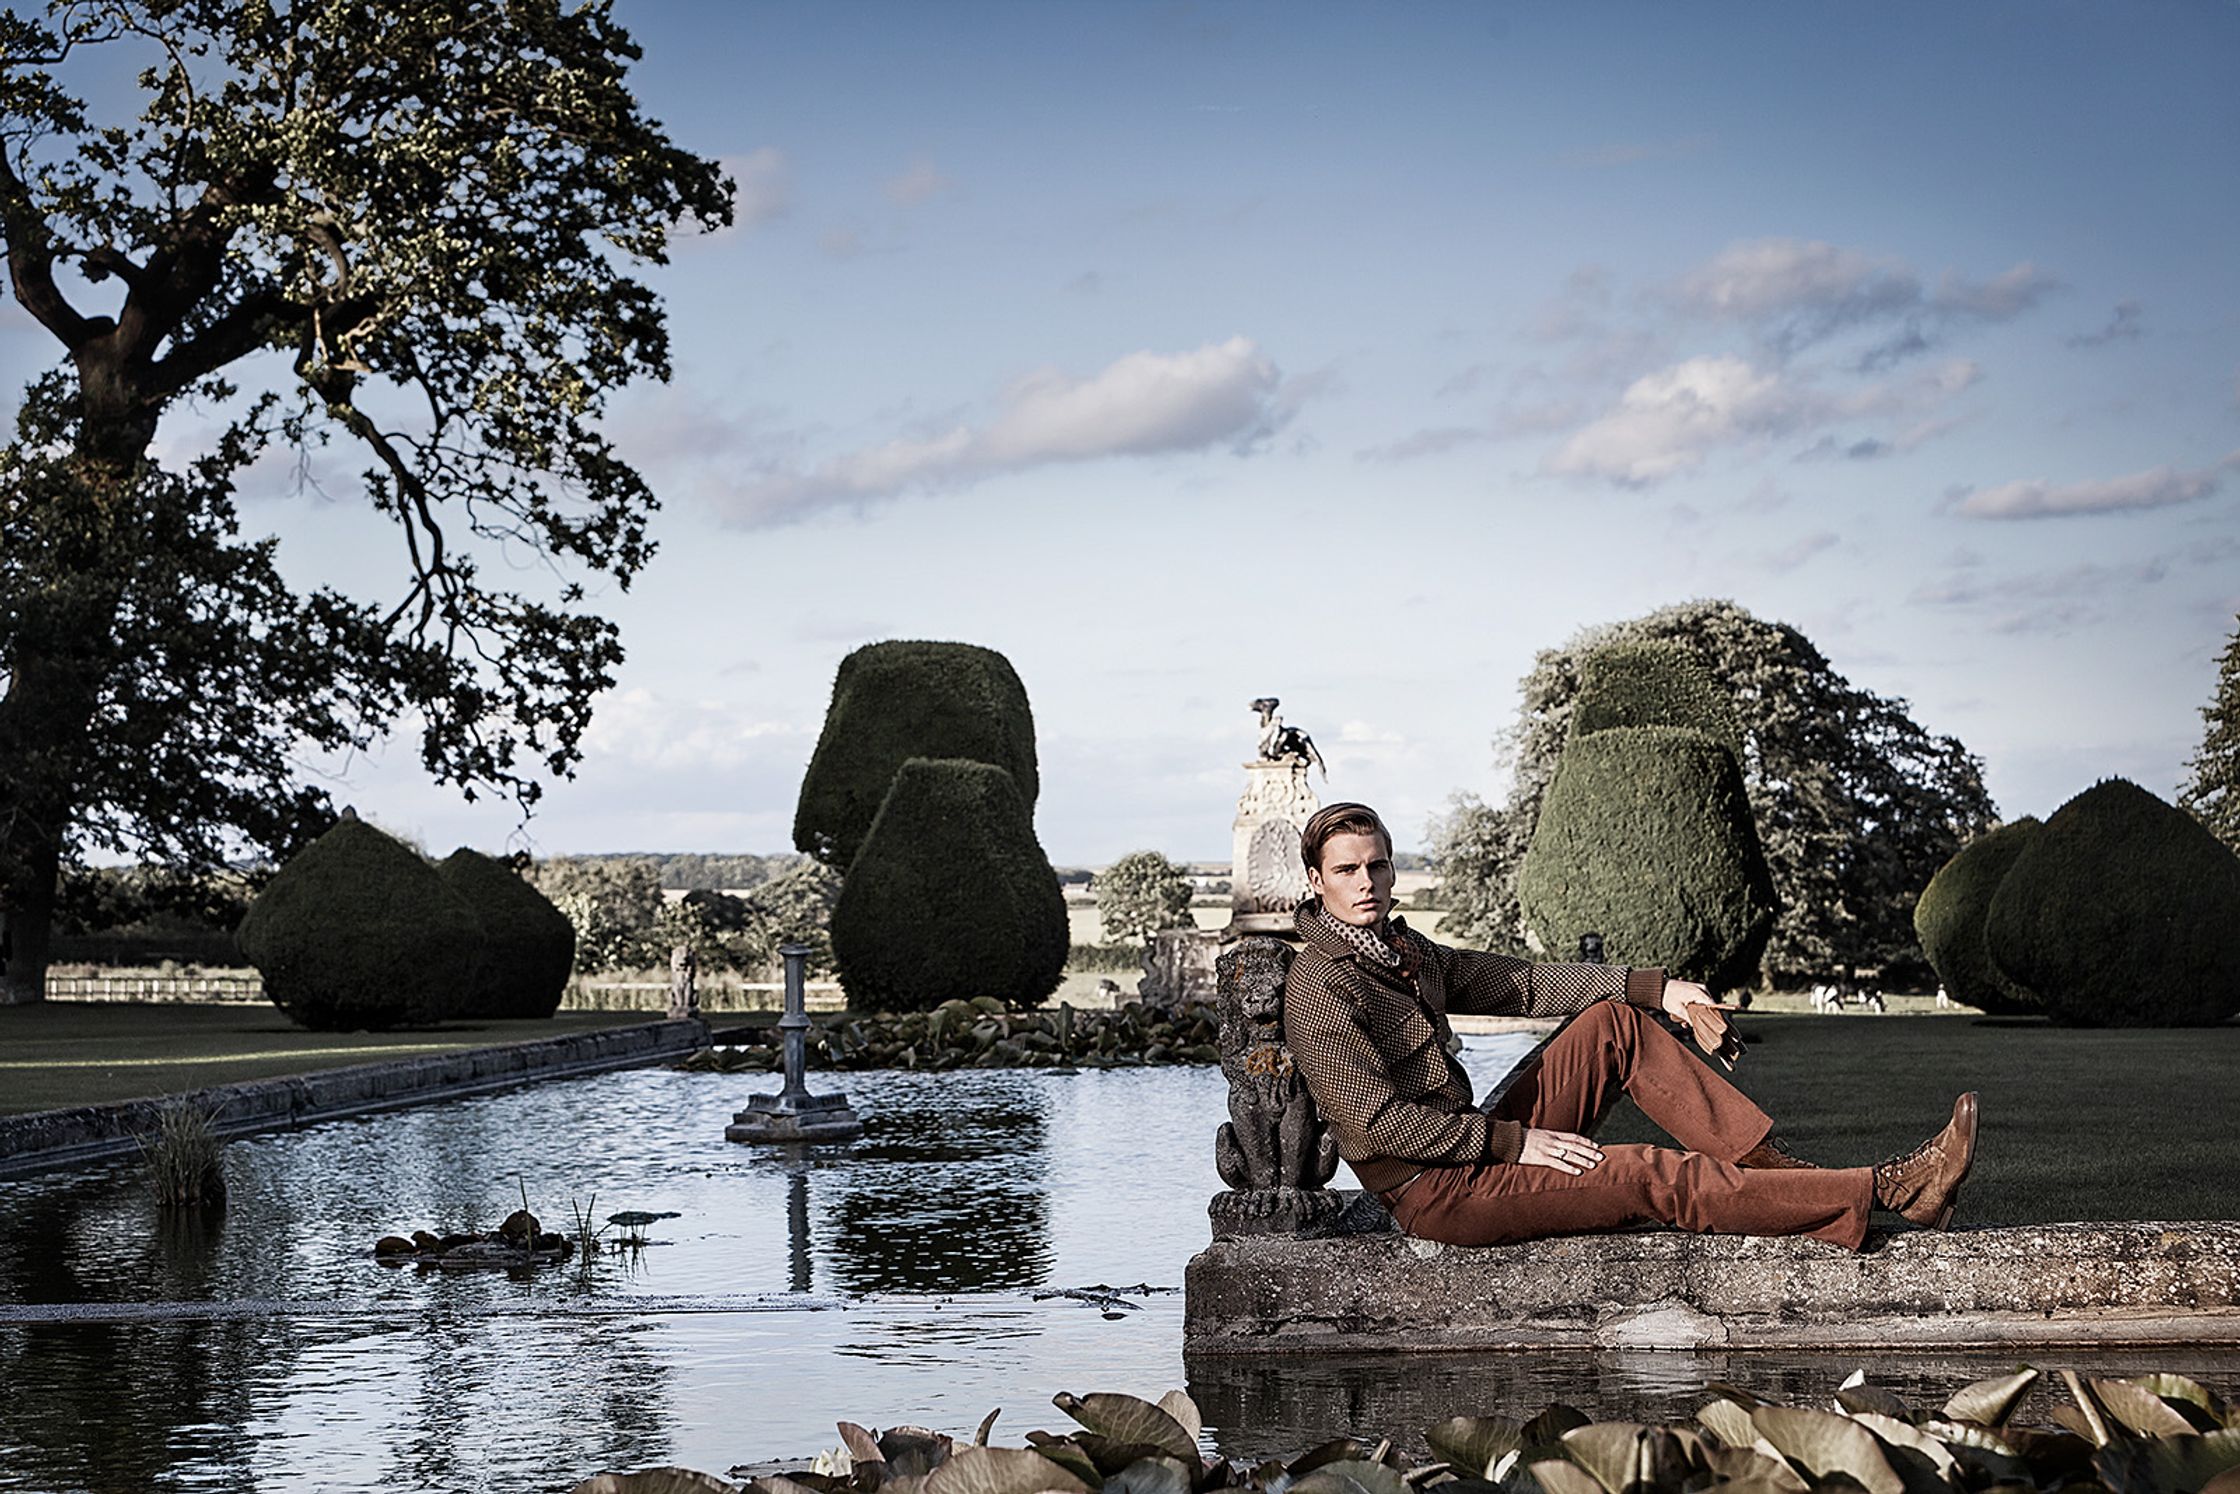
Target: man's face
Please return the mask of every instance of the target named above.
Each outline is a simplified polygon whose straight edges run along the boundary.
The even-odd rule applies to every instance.
[[[1323,844],[1320,868],[1308,870],[1309,888],[1321,898],[1324,909],[1332,917],[1348,924],[1367,927],[1380,921],[1392,906],[1396,872],[1388,848],[1376,833],[1346,832],[1333,836]]]

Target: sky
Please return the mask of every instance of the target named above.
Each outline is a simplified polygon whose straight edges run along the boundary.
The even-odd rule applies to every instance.
[[[309,763],[341,801],[432,849],[782,851],[840,658],[878,638],[958,639],[1002,650],[1029,690],[1042,760],[1038,837],[1059,864],[1100,864],[1136,847],[1221,860],[1264,694],[1316,739],[1330,771],[1319,793],[1377,804],[1408,848],[1457,791],[1499,802],[1508,784],[1499,743],[1536,650],[1675,601],[1720,596],[1803,630],[1842,673],[1979,753],[2003,815],[2044,814],[2105,775],[2175,796],[2240,598],[2240,4],[1756,4],[758,4],[615,0],[645,55],[631,76],[646,110],[738,182],[737,223],[647,271],[673,321],[675,379],[618,395],[607,428],[662,496],[658,557],[628,593],[594,586],[589,604],[620,622],[629,657],[599,708],[574,780],[553,784],[533,821],[427,783],[409,734],[368,755]],[[274,474],[245,500],[245,528],[278,535],[290,575],[391,599],[403,590],[402,545],[334,472],[312,492]],[[0,373],[13,388],[52,356],[20,316],[0,324]]]

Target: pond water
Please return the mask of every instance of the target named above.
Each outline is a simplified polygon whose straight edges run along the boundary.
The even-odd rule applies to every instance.
[[[836,1417],[965,1433],[999,1405],[998,1441],[1068,1424],[1048,1402],[1055,1391],[1190,1389],[1207,1413],[1209,1451],[1264,1457],[1353,1429],[1411,1439],[1437,1417],[1464,1411],[1532,1412],[1559,1398],[1604,1415],[1685,1415],[1707,1380],[1730,1378],[1802,1396],[1826,1394],[1851,1366],[1809,1359],[1628,1355],[1182,1362],[1180,1288],[1185,1261],[1206,1242],[1205,1200],[1218,1189],[1210,1140],[1226,1099],[1218,1070],[1171,1068],[1058,1074],[1037,1070],[815,1074],[813,1088],[844,1088],[867,1126],[856,1144],[785,1151],[725,1143],[721,1128],[765,1076],[632,1071],[236,1141],[227,1148],[230,1207],[216,1220],[166,1220],[128,1163],[0,1185],[0,1489],[562,1489],[597,1469],[674,1461],[715,1471],[834,1446]],[[524,1192],[548,1227],[565,1226],[571,1208],[676,1210],[644,1248],[526,1277],[384,1268],[370,1259],[372,1240],[393,1230],[493,1228]],[[1877,1358],[1878,1379],[1938,1395],[1986,1370],[1979,1361]],[[1482,1088],[1530,1046],[1530,1037],[1473,1037],[1464,1058]],[[1136,1307],[1113,1315],[1048,1291],[1117,1286]],[[2157,1364],[2234,1379],[2223,1360],[2161,1356]]]

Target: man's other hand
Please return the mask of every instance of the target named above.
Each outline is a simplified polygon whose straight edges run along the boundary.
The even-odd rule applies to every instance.
[[[1591,1139],[1579,1134],[1533,1128],[1527,1128],[1518,1161],[1522,1164],[1547,1167],[1576,1176],[1596,1167],[1604,1155]]]
[[[1686,1027],[1701,1050],[1719,1061],[1731,1070],[1743,1051],[1743,1046],[1731,1023],[1735,1010],[1714,1000],[1704,986],[1696,982],[1668,979],[1662,994],[1662,1008],[1672,1019]]]

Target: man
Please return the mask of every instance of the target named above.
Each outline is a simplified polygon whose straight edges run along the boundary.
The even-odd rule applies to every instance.
[[[1947,1226],[1973,1158],[1978,1097],[1962,1095],[1945,1130],[1912,1152],[1870,1168],[1820,1169],[1787,1153],[1764,1112],[1683,1047],[1651,1014],[1660,1010],[1690,1029],[1708,1053],[1737,1052],[1724,1008],[1699,983],[1667,979],[1662,969],[1539,963],[1437,945],[1392,916],[1394,873],[1390,833],[1365,804],[1327,805],[1303,827],[1301,851],[1312,895],[1295,914],[1303,947],[1289,967],[1284,1025],[1296,1062],[1344,1157],[1408,1235],[1455,1244],[1489,1244],[1655,1223],[1701,1232],[1812,1236],[1857,1250],[1874,1206],[1939,1230]],[[1450,1013],[1575,1017],[1489,1114],[1474,1108],[1468,1079],[1448,1051]],[[1686,1149],[1596,1144],[1592,1132],[1623,1093]]]

